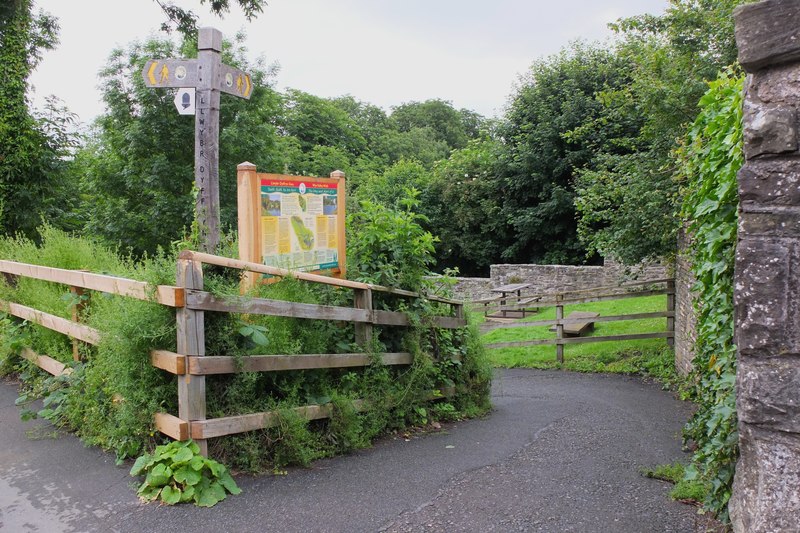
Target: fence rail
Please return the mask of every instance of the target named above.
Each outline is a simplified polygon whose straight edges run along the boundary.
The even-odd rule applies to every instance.
[[[154,423],[159,431],[177,440],[195,439],[203,452],[207,455],[207,439],[242,432],[272,427],[280,416],[275,412],[254,413],[210,419],[206,417],[206,376],[242,372],[268,372],[312,369],[365,367],[373,363],[374,357],[366,353],[231,356],[206,354],[204,312],[209,311],[349,322],[354,324],[357,343],[366,348],[371,341],[374,326],[410,326],[411,320],[402,312],[373,309],[373,294],[377,292],[408,298],[425,298],[450,307],[450,315],[434,316],[426,327],[453,329],[465,326],[463,302],[394,288],[293,271],[192,251],[184,251],[178,256],[176,286],[154,285],[125,278],[0,260],[0,272],[13,284],[18,276],[66,285],[74,294],[95,291],[150,301],[176,309],[177,351],[153,350],[149,353],[152,366],[178,376],[178,414],[154,413]],[[241,296],[220,297],[203,290],[203,264],[281,277],[289,277],[354,291],[352,307],[329,306]],[[12,302],[0,301],[0,310],[71,337],[75,345],[74,354],[78,360],[77,342],[97,345],[102,339],[102,332],[79,323],[80,313],[75,309],[70,320]],[[53,358],[24,348],[21,355],[52,375],[61,375],[72,371],[69,367]],[[332,411],[331,404],[300,406],[293,411],[310,420],[329,417]],[[409,365],[413,360],[411,353],[381,353],[374,356],[385,365]],[[358,410],[364,406],[362,399],[353,403]]]
[[[672,278],[632,283],[615,287],[606,287],[542,295],[534,295],[506,296],[504,305],[488,305],[498,302],[499,298],[484,299],[471,302],[473,310],[496,310],[503,311],[527,309],[532,308],[535,301],[535,307],[556,306],[556,319],[522,322],[496,324],[482,328],[484,332],[499,329],[515,329],[548,326],[556,326],[555,338],[492,343],[484,345],[490,349],[550,345],[556,345],[556,358],[559,364],[564,362],[564,345],[660,338],[665,338],[670,345],[674,345],[675,293],[675,282]],[[607,316],[570,318],[564,318],[564,307],[568,305],[646,297],[656,295],[667,295],[666,311]],[[612,322],[649,319],[654,318],[666,318],[666,331],[648,332],[621,335],[564,337],[564,325],[600,322]],[[664,289],[649,289],[645,287],[662,284]],[[610,295],[609,291],[625,291]]]

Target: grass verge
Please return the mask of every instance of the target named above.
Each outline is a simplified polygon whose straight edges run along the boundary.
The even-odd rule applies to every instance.
[[[568,370],[587,372],[603,372],[633,374],[638,373],[654,376],[670,382],[675,381],[672,351],[664,338],[567,345],[564,349],[564,362],[561,366],[556,360],[556,349],[554,345],[488,349],[489,360],[494,367],[522,367],[546,369],[561,368]],[[588,311],[597,312],[602,316],[610,316],[664,311],[666,307],[666,296],[650,296],[638,298],[570,305],[564,307],[564,315],[568,316],[571,311]],[[666,318],[596,323],[595,328],[588,336],[603,336],[666,331]],[[555,334],[546,326],[495,329],[483,334],[482,339],[485,344],[554,338]],[[555,319],[556,312],[554,307],[545,307],[518,323]]]

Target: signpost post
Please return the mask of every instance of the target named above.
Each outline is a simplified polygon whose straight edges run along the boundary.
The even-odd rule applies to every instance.
[[[198,38],[198,59],[152,59],[146,63],[142,72],[146,86],[160,88],[177,88],[195,90],[194,98],[185,98],[192,93],[179,91],[175,101],[180,114],[192,114],[189,110],[194,108],[195,122],[195,184],[197,189],[196,216],[204,252],[214,253],[219,243],[219,125],[220,93],[223,92],[249,100],[252,92],[252,80],[248,73],[221,63],[222,35],[220,31],[212,28],[200,28]]]

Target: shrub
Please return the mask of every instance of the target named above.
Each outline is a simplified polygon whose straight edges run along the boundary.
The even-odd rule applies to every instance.
[[[262,354],[343,353],[364,350],[373,355],[373,364],[363,369],[325,369],[293,372],[241,373],[206,377],[207,416],[212,418],[266,411],[279,412],[277,427],[210,440],[210,455],[240,470],[261,471],[292,464],[306,464],[318,458],[362,447],[384,432],[435,419],[476,415],[488,409],[490,371],[475,329],[443,330],[429,327],[431,314],[441,314],[449,307],[426,300],[383,295],[375,297],[376,307],[408,312],[412,328],[375,328],[371,346],[354,345],[354,328],[327,321],[205,312],[206,353],[239,356]],[[14,367],[26,381],[23,401],[44,396],[53,408],[40,414],[76,432],[85,442],[115,451],[120,460],[154,449],[165,440],[154,429],[153,414],[160,411],[177,413],[176,377],[151,366],[149,353],[152,349],[177,350],[174,311],[156,303],[93,292],[82,312],[84,322],[104,333],[98,347],[81,347],[85,362],[73,363],[71,345],[64,336],[8,317],[0,321],[0,347],[4,368]],[[379,208],[359,214],[357,226],[365,232],[351,236],[353,271],[361,278],[418,290],[426,288],[427,266],[432,263],[432,237],[418,226],[410,205],[400,214]],[[134,261],[91,241],[44,227],[40,246],[21,238],[0,239],[0,257],[59,268],[83,269],[166,285],[175,284],[175,253],[164,253]],[[15,288],[0,280],[0,298],[16,301],[67,318],[75,301],[62,299],[68,292],[64,286],[20,277]],[[252,289],[253,296],[327,305],[353,306],[352,292],[290,279]],[[59,360],[74,370],[70,376],[47,380],[38,368],[13,356],[23,344]],[[239,271],[206,268],[205,289],[217,295],[239,295]],[[291,410],[299,406],[331,403],[333,418],[309,422]],[[380,363],[379,352],[407,351],[414,355],[413,365],[393,368]],[[440,396],[444,387],[455,387],[457,396],[447,399],[453,410],[429,406],[431,392]],[[386,221],[402,221],[403,232],[395,235]],[[174,500],[174,484],[165,494]],[[368,260],[381,255],[381,263]]]

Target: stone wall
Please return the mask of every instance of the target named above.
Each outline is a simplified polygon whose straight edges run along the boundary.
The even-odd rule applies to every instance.
[[[691,264],[687,252],[687,237],[684,232],[680,232],[678,242],[678,255],[675,267],[676,297],[675,343],[675,362],[676,370],[686,376],[692,369],[692,361],[695,355],[694,348],[696,337],[696,314],[694,308],[692,290],[695,280],[691,268]]]
[[[517,264],[506,264],[490,265],[490,278],[459,278],[454,290],[457,297],[467,300],[474,300],[496,296],[491,292],[492,288],[512,283],[527,283],[531,286],[524,291],[529,294],[545,294],[575,290],[589,289],[606,286],[613,286],[625,281],[642,281],[667,278],[669,269],[665,266],[657,264],[628,268],[614,261],[606,260],[605,266],[580,266]]]
[[[737,406],[740,454],[729,508],[734,531],[747,533],[797,531],[800,524],[800,267],[800,153],[798,141],[798,113],[800,102],[800,5],[797,0],[768,0],[738,7],[735,11],[735,30],[740,62],[748,74],[744,102],[744,141],[745,163],[738,175],[740,211],[735,273],[735,308],[737,356]]]
[[[533,265],[491,265],[489,278],[459,278],[454,290],[458,297],[465,300],[475,300],[496,296],[490,291],[495,287],[512,283],[527,283],[531,286],[524,291],[528,294],[549,294],[574,290],[590,289],[617,285],[625,281],[645,281],[653,279],[662,279],[668,277],[670,269],[666,265],[654,264],[628,268],[617,262],[606,260],[604,266]]]
[[[667,277],[667,268],[663,265],[644,265],[627,270],[623,265],[607,259],[603,266],[526,265],[502,264],[490,266],[490,276],[496,286],[512,283],[528,283],[532,286],[525,291],[534,294],[547,294],[575,290],[579,290],[616,285],[624,281],[646,281],[652,279],[661,279]]]
[[[494,286],[492,278],[459,277],[454,288],[454,292],[457,298],[467,301],[471,301],[493,297],[491,290]]]

